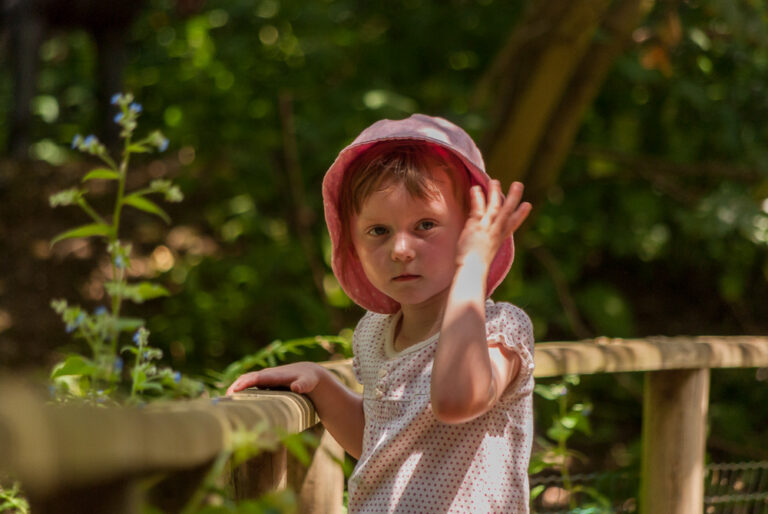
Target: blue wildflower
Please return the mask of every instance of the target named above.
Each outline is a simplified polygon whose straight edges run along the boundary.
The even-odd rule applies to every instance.
[[[159,151],[163,152],[164,151],[168,148],[169,142],[168,138],[163,137],[163,138],[159,140],[158,147]]]
[[[94,315],[101,316],[99,315],[103,315],[107,313],[107,311],[106,307],[102,306],[98,306],[94,311]]]
[[[136,113],[141,113],[143,109],[141,104],[134,102],[130,104],[129,109],[135,112]]]
[[[48,391],[49,395],[51,398],[55,398],[56,394],[56,389],[53,385],[49,385],[48,387]]]
[[[78,147],[82,139],[82,137],[80,134],[76,134],[73,138],[71,144],[71,148],[74,149]]]
[[[121,93],[117,93],[113,94],[110,101],[112,105],[116,105],[119,101],[121,98]]]
[[[126,266],[124,258],[122,256],[118,255],[115,259],[115,266],[120,269],[124,269]]]
[[[181,373],[178,371],[176,371],[173,376],[173,379],[176,384],[180,383],[181,379]]]
[[[124,365],[124,362],[122,358],[118,357],[117,357],[115,362],[114,367],[116,373],[121,373],[123,369]]]
[[[142,355],[143,359],[147,360],[149,357],[149,353],[148,351],[144,351]]]
[[[75,320],[68,324],[67,324],[66,328],[66,332],[68,333],[72,333],[78,327],[82,324],[85,319],[85,314],[81,312],[82,313],[79,313]]]
[[[113,119],[115,123],[118,123],[123,119],[124,115],[122,112],[120,112],[116,114]]]
[[[83,142],[83,145],[87,147],[96,142],[96,140],[97,140],[95,136],[91,134],[86,137]]]
[[[140,343],[140,333],[138,329],[134,334],[133,337],[133,342],[138,346]]]

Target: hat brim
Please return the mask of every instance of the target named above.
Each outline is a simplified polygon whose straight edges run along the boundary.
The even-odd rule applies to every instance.
[[[400,304],[374,287],[365,274],[361,264],[350,245],[342,245],[343,225],[339,211],[340,197],[344,173],[353,162],[373,146],[388,142],[413,141],[437,145],[452,153],[463,163],[469,174],[471,185],[479,185],[487,195],[491,178],[481,169],[482,161],[478,150],[479,165],[456,149],[450,141],[445,141],[420,132],[401,134],[395,137],[382,137],[353,143],[342,150],[326,174],[322,185],[325,217],[333,249],[332,258],[333,271],[341,287],[350,298],[364,309],[384,314],[391,314],[400,310]],[[514,259],[514,241],[510,235],[502,244],[490,266],[486,284],[486,293],[489,297],[506,277]]]

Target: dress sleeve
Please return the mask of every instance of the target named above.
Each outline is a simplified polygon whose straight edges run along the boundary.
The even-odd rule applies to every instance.
[[[486,309],[486,338],[490,346],[503,345],[517,354],[521,361],[521,367],[517,378],[508,390],[515,391],[527,384],[533,373],[534,367],[534,344],[533,329],[531,321],[527,314],[521,309],[511,304],[502,302],[498,303],[488,302]]]

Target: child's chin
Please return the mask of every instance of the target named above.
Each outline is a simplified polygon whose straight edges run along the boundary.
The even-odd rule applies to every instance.
[[[434,294],[424,294],[402,295],[396,295],[391,297],[402,306],[418,306],[434,301],[439,301],[445,297],[439,293]]]

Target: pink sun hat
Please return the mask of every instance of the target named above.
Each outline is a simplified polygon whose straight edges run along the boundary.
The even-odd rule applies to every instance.
[[[345,251],[341,243],[343,222],[340,217],[340,198],[344,175],[354,161],[374,145],[389,142],[414,141],[437,145],[451,152],[466,166],[470,179],[470,185],[480,185],[487,195],[490,178],[486,172],[482,155],[470,136],[462,129],[446,119],[419,114],[414,114],[408,118],[400,120],[383,119],[363,130],[353,142],[342,150],[325,175],[322,187],[325,217],[332,245],[332,269],[343,290],[356,303],[367,310],[385,314],[396,313],[400,308],[400,304],[374,287],[365,275],[361,264],[350,244]],[[487,280],[487,293],[488,297],[500,285],[511,267],[514,256],[514,244],[511,236],[503,242],[490,267]]]

